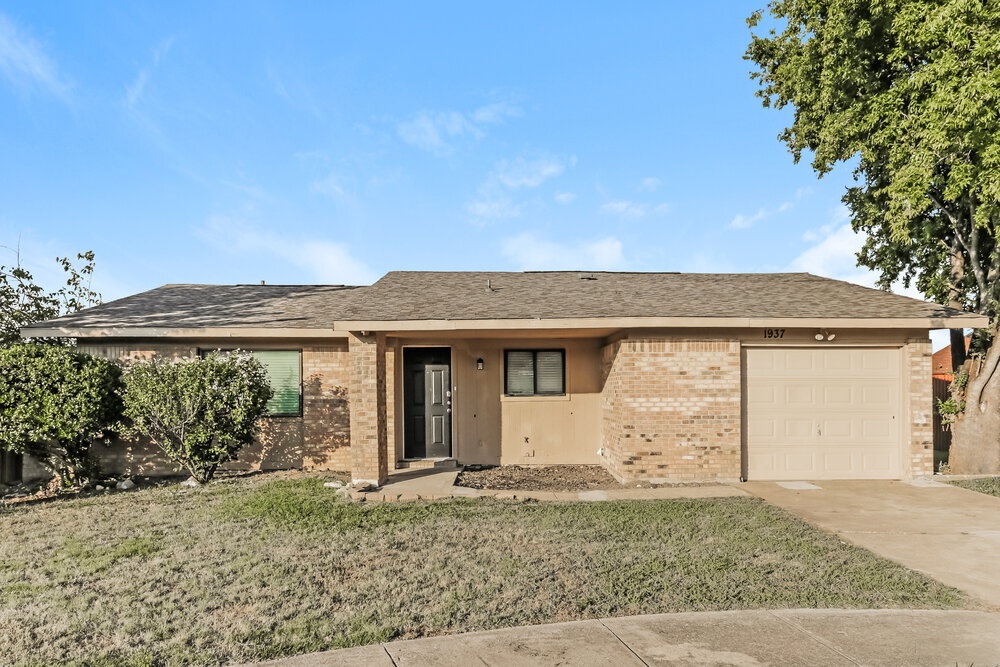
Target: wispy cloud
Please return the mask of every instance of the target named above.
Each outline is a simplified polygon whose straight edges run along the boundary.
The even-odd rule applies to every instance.
[[[312,150],[310,151],[298,151],[293,154],[294,158],[301,161],[309,161],[313,160],[322,161],[329,161],[330,157],[329,154],[324,151],[318,150]]]
[[[482,221],[490,221],[508,218],[514,218],[520,216],[522,207],[520,204],[516,204],[508,197],[492,197],[471,201],[466,206],[466,211],[476,219]]]
[[[547,154],[531,154],[497,162],[494,169],[477,189],[476,197],[465,205],[466,210],[477,223],[486,223],[500,219],[517,217],[522,213],[523,204],[516,202],[513,197],[513,193],[538,187],[547,181],[562,174],[567,166],[575,163],[575,158],[564,159]]]
[[[304,71],[297,68],[281,68],[275,63],[268,61],[265,66],[265,74],[273,92],[291,107],[306,113],[318,119],[322,119],[324,115],[322,107],[310,82],[304,79]]]
[[[655,177],[646,177],[640,181],[638,188],[640,191],[649,192],[654,192],[659,189],[662,183],[661,180]]]
[[[232,253],[265,255],[277,258],[304,270],[316,280],[330,284],[368,284],[376,278],[375,273],[362,261],[352,255],[347,245],[322,239],[308,238],[291,238],[286,234],[279,235],[262,230],[237,218],[218,215],[209,218],[204,227],[197,230],[198,236],[221,250]]]
[[[502,241],[502,253],[520,270],[613,270],[623,268],[626,264],[621,241],[614,237],[609,237],[576,243],[565,244],[544,240],[533,232],[525,232]]]
[[[349,197],[349,193],[343,184],[342,180],[338,174],[332,172],[325,177],[311,182],[310,188],[313,192],[335,199],[341,200]]]
[[[161,42],[153,51],[151,60],[149,64],[140,68],[135,78],[126,88],[124,102],[129,109],[133,109],[143,98],[151,73],[160,63],[170,50],[175,40],[175,37],[169,37]]]
[[[567,192],[560,192],[555,194],[553,198],[556,202],[560,204],[567,205],[571,203],[576,200],[577,196],[575,193]]]
[[[767,218],[790,210],[793,206],[793,202],[787,201],[772,209],[759,208],[754,214],[738,214],[730,221],[729,226],[734,229],[746,229]]]
[[[70,86],[59,73],[56,63],[46,52],[42,45],[24,30],[20,29],[13,21],[4,14],[0,14],[0,71],[11,84],[25,92],[34,92],[39,91],[53,96],[64,102],[69,100]]]
[[[506,187],[512,189],[537,187],[547,180],[563,173],[566,165],[560,160],[550,156],[543,156],[532,159],[521,157],[509,161],[503,160],[498,163],[495,175],[497,180]]]
[[[496,103],[481,107],[468,113],[451,110],[437,111],[424,110],[417,113],[411,118],[397,124],[397,134],[405,143],[438,156],[451,154],[460,140],[477,140],[483,137],[487,126],[502,123],[507,119],[520,116],[520,109],[508,103]]]
[[[670,208],[669,204],[663,203],[654,205],[626,200],[615,200],[603,204],[600,208],[601,212],[614,215],[628,219],[636,219],[644,217],[649,214],[657,214],[661,215],[669,212]]]

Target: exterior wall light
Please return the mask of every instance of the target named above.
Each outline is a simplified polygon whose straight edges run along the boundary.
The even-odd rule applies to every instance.
[[[477,370],[481,370],[480,371],[484,369],[484,361],[482,358],[478,358],[476,362],[476,363]]]

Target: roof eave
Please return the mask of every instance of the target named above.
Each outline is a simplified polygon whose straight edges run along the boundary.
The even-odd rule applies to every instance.
[[[20,333],[26,338],[196,338],[342,338],[352,331],[413,331],[581,329],[634,328],[805,328],[817,327],[857,329],[920,329],[979,328],[989,325],[989,318],[982,315],[967,313],[960,315],[941,317],[891,318],[843,318],[687,317],[569,318],[444,320],[395,320],[387,321],[367,320],[339,321],[331,328],[219,327],[23,327]]]
[[[388,321],[366,320],[335,322],[335,329],[339,331],[411,331],[503,329],[547,329],[614,328],[751,328],[755,327],[788,328],[833,327],[863,329],[920,329],[975,328],[987,326],[990,318],[976,314],[966,313],[956,316],[896,318],[841,318],[829,317],[795,318],[741,317],[682,317],[570,318],[443,320],[396,320]]]

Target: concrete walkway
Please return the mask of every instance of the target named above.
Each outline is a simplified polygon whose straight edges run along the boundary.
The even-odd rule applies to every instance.
[[[350,492],[353,498],[379,502],[429,500],[458,497],[490,497],[508,499],[528,499],[548,501],[651,500],[681,498],[700,498],[751,495],[733,486],[722,484],[695,486],[601,490],[574,492],[481,490],[454,485],[459,470],[433,470],[403,470],[391,472],[387,483],[378,490],[369,492]]]
[[[320,666],[433,667],[479,665],[520,667],[538,665],[638,665],[738,665],[742,666],[777,665],[907,665],[996,665],[1000,659],[1000,615],[967,611],[931,611],[788,610],[685,613],[616,618],[524,627],[396,642],[299,656],[266,664],[294,667]]]
[[[753,482],[742,484],[741,488],[851,542],[959,589],[995,607],[1000,609],[1000,498],[929,480],[908,481],[818,481],[805,485]],[[1000,664],[999,652],[989,664]]]

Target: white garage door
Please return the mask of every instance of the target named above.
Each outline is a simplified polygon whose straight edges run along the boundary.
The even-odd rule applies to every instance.
[[[900,436],[900,382],[899,353],[896,349],[809,348],[747,348],[745,352],[745,429],[747,448],[747,478],[751,480],[899,478],[901,471]]]

